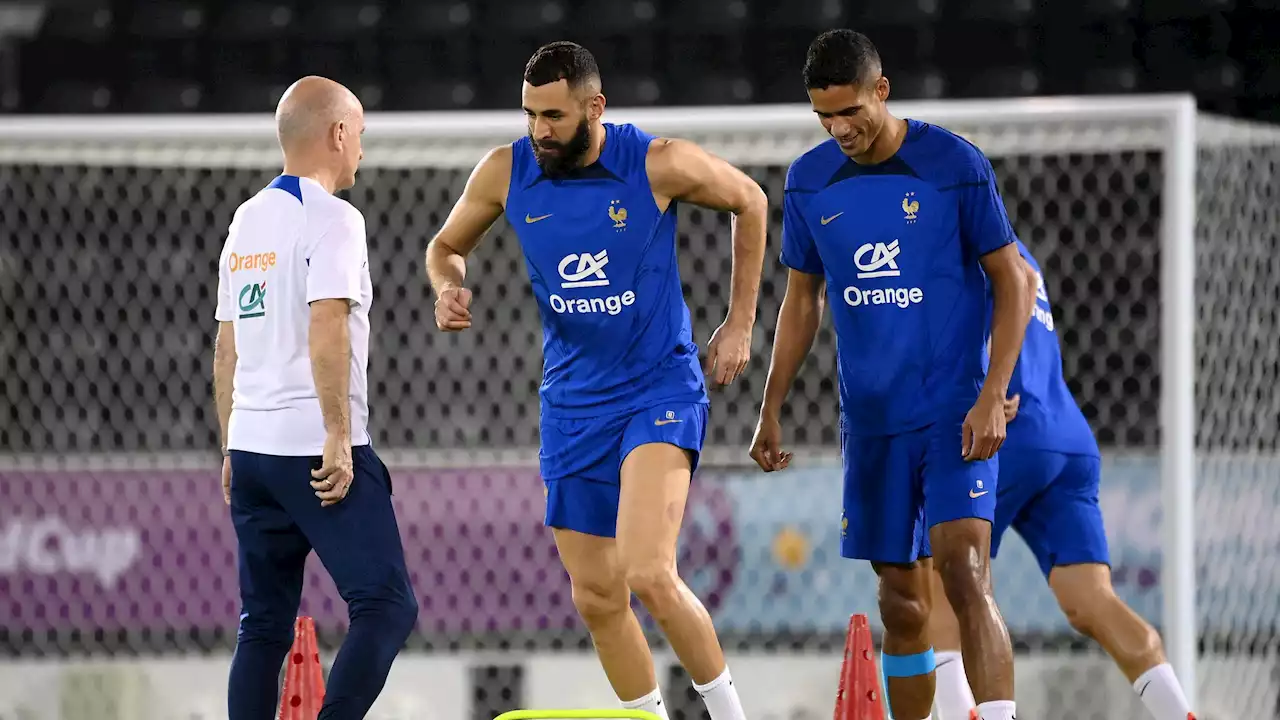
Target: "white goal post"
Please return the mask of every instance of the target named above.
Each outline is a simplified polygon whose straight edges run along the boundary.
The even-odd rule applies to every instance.
[[[1159,462],[1164,518],[1162,544],[1163,631],[1168,655],[1192,703],[1196,705],[1198,636],[1195,492],[1197,469],[1197,164],[1204,147],[1258,144],[1280,145],[1280,129],[1198,113],[1194,99],[1187,95],[1135,95],[1112,97],[1060,97],[951,101],[891,102],[893,114],[928,121],[960,133],[992,157],[1074,156],[1095,153],[1158,153],[1162,159],[1159,225]],[[142,167],[147,168],[275,168],[281,163],[271,116],[245,115],[54,117],[18,116],[0,118],[0,166]],[[809,107],[804,104],[607,110],[606,121],[633,122],[653,134],[691,139],[736,165],[783,166],[827,136]],[[506,111],[435,113],[369,113],[363,168],[471,168],[487,150],[527,133],[524,117],[517,109]],[[712,452],[740,452],[740,448],[711,447]],[[421,227],[423,241],[435,228]]]

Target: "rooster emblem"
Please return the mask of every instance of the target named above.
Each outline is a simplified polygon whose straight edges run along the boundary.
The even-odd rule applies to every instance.
[[[919,210],[919,201],[913,199],[914,193],[907,193],[902,202],[902,208],[905,214],[905,219],[909,222],[914,222],[917,218],[917,214]]]
[[[614,228],[620,230],[625,229],[628,212],[625,208],[618,206],[619,200],[613,200],[608,209],[609,218],[614,222]]]

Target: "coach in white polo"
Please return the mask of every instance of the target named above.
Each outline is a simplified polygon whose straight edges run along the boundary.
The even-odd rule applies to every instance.
[[[242,608],[228,691],[229,720],[271,720],[277,708],[279,671],[291,645],[307,555],[314,549],[348,605],[351,627],[330,673],[319,720],[362,719],[380,693],[392,663],[416,622],[418,606],[410,583],[392,503],[390,473],[371,448],[368,426],[367,373],[372,291],[364,219],[358,210],[332,193],[352,186],[362,154],[363,110],[351,91],[333,81],[313,76],[300,79],[284,93],[276,113],[278,137],[285,157],[283,173],[236,210],[219,263],[214,386],[224,450],[223,489],[236,532]]]

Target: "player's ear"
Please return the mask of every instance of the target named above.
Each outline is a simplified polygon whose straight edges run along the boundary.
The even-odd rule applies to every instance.
[[[587,111],[588,119],[593,122],[600,119],[604,110],[606,102],[605,96],[601,93],[597,93],[589,99],[587,105]]]
[[[345,141],[347,140],[347,127],[345,121],[340,120],[332,125],[329,135],[330,144],[334,150],[341,150]]]
[[[877,81],[875,87],[875,92],[878,99],[882,102],[886,101],[890,94],[890,84],[888,78],[882,75]]]

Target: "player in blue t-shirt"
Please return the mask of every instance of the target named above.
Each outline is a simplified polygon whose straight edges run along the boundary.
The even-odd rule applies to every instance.
[[[1009,638],[991,592],[988,554],[997,485],[996,453],[1005,435],[1003,403],[1031,312],[1028,270],[1019,255],[991,165],[980,150],[943,128],[891,116],[885,104],[890,89],[874,45],[860,33],[839,29],[821,34],[810,46],[803,74],[813,108],[831,138],[794,161],[786,177],[781,260],[790,270],[752,456],[766,472],[786,468],[791,456],[781,450],[781,407],[818,330],[825,294],[830,297],[837,340],[844,477],[843,556],[871,561],[880,579],[880,611],[885,630],[883,668],[894,717],[910,720],[928,717],[932,706],[934,661],[928,634],[931,568],[935,560],[960,616],[966,656],[972,659],[974,688],[983,720],[1010,720],[1014,717],[1012,653]],[[987,279],[995,295],[990,368],[985,367]]]
[[[630,125],[604,124],[600,74],[592,54],[574,43],[560,42],[539,49],[526,66],[522,96],[529,136],[493,150],[480,162],[427,254],[428,273],[437,294],[436,321],[441,330],[456,331],[471,327],[471,291],[464,286],[465,260],[487,230],[503,213],[521,243],[544,330],[540,465],[547,492],[546,524],[553,528],[559,554],[571,579],[573,600],[594,641],[602,666],[624,706],[667,717],[656,682],[653,661],[629,599],[633,591],[658,622],[715,720],[742,720],[743,714],[708,612],[676,574],[675,552],[689,486],[706,431],[708,398],[676,259],[676,208],[680,201],[735,214],[731,297],[727,319],[709,340],[706,370],[720,386],[733,381],[747,365],[766,241],[767,200],[758,184],[729,164],[684,141],[655,138]]]
[[[1116,595],[1112,586],[1107,541],[1099,500],[1100,453],[1091,429],[1063,379],[1062,359],[1049,299],[1037,261],[1020,241],[1017,248],[1034,273],[1034,311],[1009,388],[1012,403],[1007,414],[1007,437],[999,452],[999,477],[990,555],[996,555],[1003,533],[1011,527],[1025,540],[1038,561],[1064,613],[1079,632],[1098,641],[1122,669],[1155,720],[1186,720],[1193,717],[1179,682],[1166,661],[1159,634]],[[940,720],[967,720],[974,703],[960,655],[961,640],[955,615],[939,591],[936,573],[930,637],[938,651],[936,706]]]

